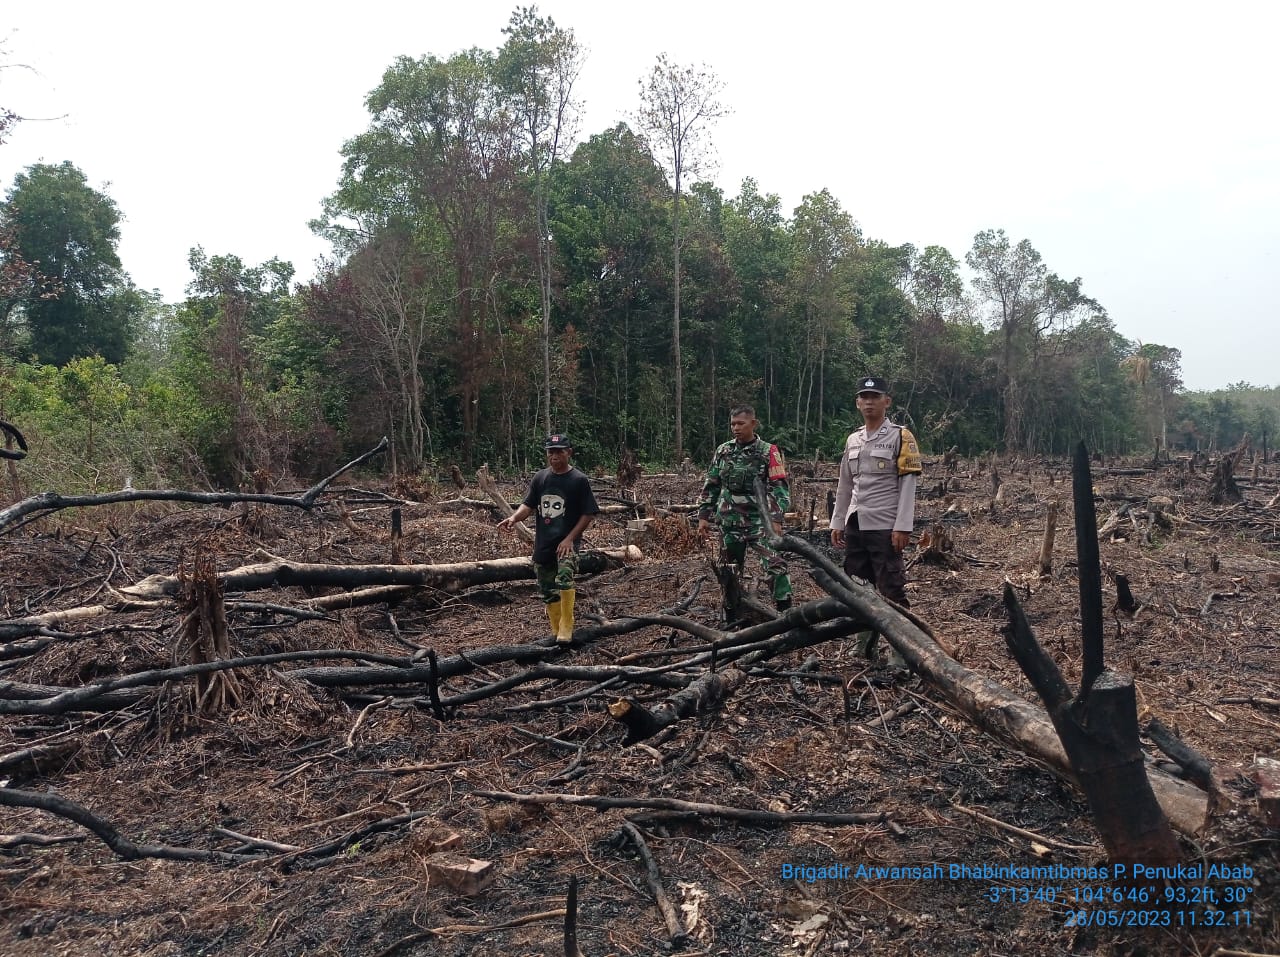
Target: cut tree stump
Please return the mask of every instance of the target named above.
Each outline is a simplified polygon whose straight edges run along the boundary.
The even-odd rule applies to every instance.
[[[1280,828],[1280,760],[1266,757],[1256,757],[1252,777],[1258,788],[1258,803],[1259,811],[1264,822],[1269,828]]]
[[[457,893],[467,896],[473,896],[479,893],[493,881],[497,874],[494,862],[474,859],[448,851],[430,854],[425,860],[426,870],[432,881],[442,883]]]
[[[1038,569],[1040,577],[1048,577],[1052,575],[1052,558],[1056,532],[1057,517],[1060,505],[1057,500],[1053,500],[1048,503],[1046,515],[1046,525],[1039,556]]]
[[[1234,479],[1234,473],[1250,444],[1250,436],[1246,433],[1239,444],[1232,450],[1223,454],[1212,470],[1209,491],[1209,499],[1212,504],[1218,505],[1240,503],[1244,497]]]
[[[629,546],[639,546],[652,544],[653,538],[653,525],[656,519],[648,518],[628,520],[625,529],[625,544]]]

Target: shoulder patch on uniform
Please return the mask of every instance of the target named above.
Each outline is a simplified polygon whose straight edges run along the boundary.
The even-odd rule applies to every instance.
[[[917,442],[913,434],[907,428],[902,428],[900,436],[900,448],[897,465],[899,475],[922,473],[922,460]]]
[[[781,480],[786,478],[786,473],[784,457],[778,446],[771,444],[769,448],[768,461],[768,479],[771,481]]]

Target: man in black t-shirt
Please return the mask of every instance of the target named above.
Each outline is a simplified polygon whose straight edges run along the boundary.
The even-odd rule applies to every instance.
[[[562,433],[549,435],[545,443],[548,467],[536,473],[524,500],[513,514],[499,523],[500,528],[511,530],[514,524],[537,512],[533,557],[539,588],[546,606],[552,632],[560,644],[566,645],[572,642],[576,593],[574,585],[582,534],[600,511],[586,475],[570,465],[572,446],[567,436]]]

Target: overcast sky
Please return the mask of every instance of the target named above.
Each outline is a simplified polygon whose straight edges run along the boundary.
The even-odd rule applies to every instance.
[[[1204,390],[1240,381],[1280,385],[1280,283],[1280,59],[1273,49],[1280,22],[1278,3],[1060,2],[757,2],[547,0],[538,9],[575,33],[589,54],[580,82],[584,138],[630,116],[637,106],[637,82],[662,51],[679,63],[707,63],[725,83],[724,100],[734,111],[712,133],[720,163],[714,179],[731,197],[748,175],[792,210],[806,193],[829,188],[870,239],[946,246],[961,261],[977,231],[995,227],[1032,242],[1053,272],[1083,281],[1126,337],[1181,348],[1186,386]],[[0,23],[6,69],[0,73],[0,102],[27,117],[0,149],[0,186],[33,162],[73,161],[125,214],[120,253],[135,283],[177,301],[188,283],[187,252],[194,245],[256,263],[274,256],[293,262],[303,280],[326,248],[306,227],[339,177],[341,144],[368,125],[363,101],[396,55],[445,57],[470,46],[496,49],[515,3],[498,0],[332,3],[224,0],[216,4],[63,0],[55,4],[10,4]]]

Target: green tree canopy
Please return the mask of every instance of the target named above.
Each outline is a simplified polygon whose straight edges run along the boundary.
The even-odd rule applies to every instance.
[[[99,354],[109,362],[120,362],[128,350],[135,320],[143,309],[142,299],[122,268],[117,249],[121,215],[112,198],[90,186],[84,174],[69,161],[57,165],[37,164],[18,174],[6,198],[2,222],[11,228],[15,254],[33,267],[39,278],[25,286],[23,298],[11,299],[5,318],[17,313],[22,332],[14,335],[15,343],[48,364],[61,365],[73,358]]]

